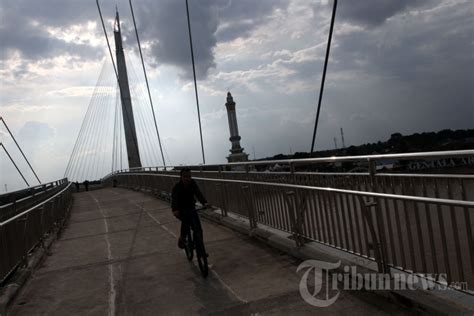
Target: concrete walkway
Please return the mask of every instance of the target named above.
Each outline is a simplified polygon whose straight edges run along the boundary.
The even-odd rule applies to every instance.
[[[205,240],[211,266],[209,277],[203,280],[196,264],[187,261],[182,250],[177,248],[177,236],[180,224],[172,215],[168,204],[145,194],[128,190],[107,188],[100,190],[75,194],[71,218],[63,234],[51,249],[51,254],[34,274],[10,309],[12,315],[178,315],[186,314],[265,315],[294,315],[317,314],[340,315],[362,315],[407,314],[396,306],[381,301],[375,296],[362,292],[341,292],[336,304],[320,309],[307,304],[300,296],[298,287],[302,273],[295,273],[299,262],[243,235],[203,220]]]

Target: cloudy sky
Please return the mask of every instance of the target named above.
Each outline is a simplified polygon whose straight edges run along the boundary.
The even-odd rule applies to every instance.
[[[340,127],[344,127],[346,146],[387,139],[394,132],[405,134],[449,128],[453,129],[472,128],[474,120],[473,88],[474,84],[474,2],[470,0],[340,0],[338,9],[316,146],[316,150],[332,148]],[[251,158],[298,151],[308,151],[310,147],[332,6],[332,0],[190,0],[190,7],[206,157],[208,163],[224,163],[231,147],[224,104],[227,90],[231,91],[237,104],[237,113],[242,145]],[[110,59],[95,2],[91,0],[0,0],[0,115],[4,117],[43,181],[51,181],[62,177],[103,65],[110,84],[114,85]],[[134,0],[134,8],[148,72],[159,127],[169,165],[201,163],[200,146],[184,0]],[[101,6],[111,40],[115,6],[120,10],[126,52],[138,83],[142,78],[128,0],[101,0]],[[0,152],[0,192],[25,186],[4,152]],[[31,183],[36,182],[1,125],[1,139]],[[111,170],[109,162],[97,171],[104,174]],[[160,164],[150,154],[144,164]],[[111,134],[105,133],[105,144],[113,143]],[[113,110],[115,95],[112,90],[110,106]]]

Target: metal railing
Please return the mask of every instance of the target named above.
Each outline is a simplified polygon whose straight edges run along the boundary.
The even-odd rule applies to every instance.
[[[0,195],[0,221],[5,220],[37,204],[58,192],[68,185],[68,178],[58,180],[27,188],[22,190],[11,192],[6,194]]]
[[[358,156],[262,161],[243,162],[217,165],[186,166],[192,169],[195,176],[213,179],[224,179],[248,181],[255,181],[347,189],[361,191],[438,198],[474,201],[474,174],[443,174],[413,173],[393,173],[381,172],[376,168],[378,161],[394,160],[417,163],[421,161],[431,161],[444,158],[470,160],[470,165],[474,166],[474,150],[452,151]],[[129,172],[137,173],[178,174],[180,169],[185,166],[165,167],[149,167],[120,170],[106,176],[105,179],[115,174],[121,174]],[[353,162],[359,165],[364,165],[367,170],[366,172],[325,172],[317,171],[320,166],[322,170],[329,164],[342,164],[348,162]],[[255,169],[275,165],[286,166],[287,172],[267,172],[255,171]],[[312,169],[314,172],[300,171],[303,169]]]
[[[232,212],[248,218],[251,229],[261,224],[276,228],[292,234],[297,245],[302,246],[308,239],[377,261],[380,272],[386,272],[393,268],[420,273],[446,273],[449,281],[466,282],[472,291],[474,284],[474,244],[473,240],[474,212],[474,201],[466,198],[472,195],[473,176],[469,175],[402,175],[372,174],[364,175],[364,180],[354,184],[352,177],[361,177],[353,174],[340,174],[318,175],[331,179],[322,186],[313,185],[311,178],[319,176],[307,173],[271,173],[267,175],[248,172],[232,173],[203,171],[194,173],[194,178],[199,184],[211,204],[221,208],[223,217]],[[104,179],[106,185],[114,184],[125,187],[149,190],[167,195],[179,177],[173,172],[161,171],[155,172],[127,172],[110,175]],[[251,181],[228,179],[229,175],[243,175]],[[280,177],[284,176],[279,183],[267,181],[272,177]],[[299,179],[291,183],[281,183],[287,179]],[[394,178],[401,178],[403,182],[395,183]],[[426,185],[427,179],[432,179],[431,186]],[[379,184],[386,183],[385,188]],[[340,184],[336,179],[340,176]],[[265,181],[258,181],[259,177]]]
[[[39,244],[42,244],[46,234],[56,228],[62,226],[69,213],[69,209],[72,201],[71,188],[71,183],[62,183],[61,190],[50,196],[44,199],[46,195],[42,194],[43,199],[35,205],[7,219],[0,221],[0,285],[22,264],[25,263],[29,252]]]
[[[238,162],[223,164],[215,164],[179,166],[159,166],[135,168],[118,170],[111,173],[104,178],[117,173],[145,171],[163,171],[187,167],[193,170],[209,170],[211,167],[217,171],[223,171],[242,167],[242,171],[249,172],[254,166],[265,166],[278,164],[281,165],[287,165],[292,172],[297,170],[298,167],[305,166],[318,165],[330,163],[331,164],[349,162],[366,162],[369,168],[369,172],[376,173],[376,162],[384,160],[414,160],[452,158],[463,158],[474,159],[474,150],[455,150],[451,151],[422,152],[408,153],[349,156],[337,156],[318,158],[292,159],[272,160]]]

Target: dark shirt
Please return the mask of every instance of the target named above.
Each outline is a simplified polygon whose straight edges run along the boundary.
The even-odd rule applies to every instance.
[[[195,202],[196,204],[195,196],[201,204],[206,204],[207,202],[205,198],[201,192],[198,186],[194,180],[191,180],[191,183],[186,187],[181,181],[176,184],[173,188],[172,193],[172,210],[177,210],[181,212],[189,212],[195,209]]]

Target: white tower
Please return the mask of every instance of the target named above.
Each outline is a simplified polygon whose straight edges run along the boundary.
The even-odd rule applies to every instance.
[[[227,101],[225,105],[227,109],[229,128],[230,132],[230,136],[229,140],[230,140],[232,144],[231,151],[230,149],[231,154],[227,158],[228,162],[237,162],[248,161],[248,155],[243,150],[240,145],[240,141],[241,137],[239,135],[237,121],[235,106],[236,104],[233,100],[232,96],[229,91],[227,94]]]

